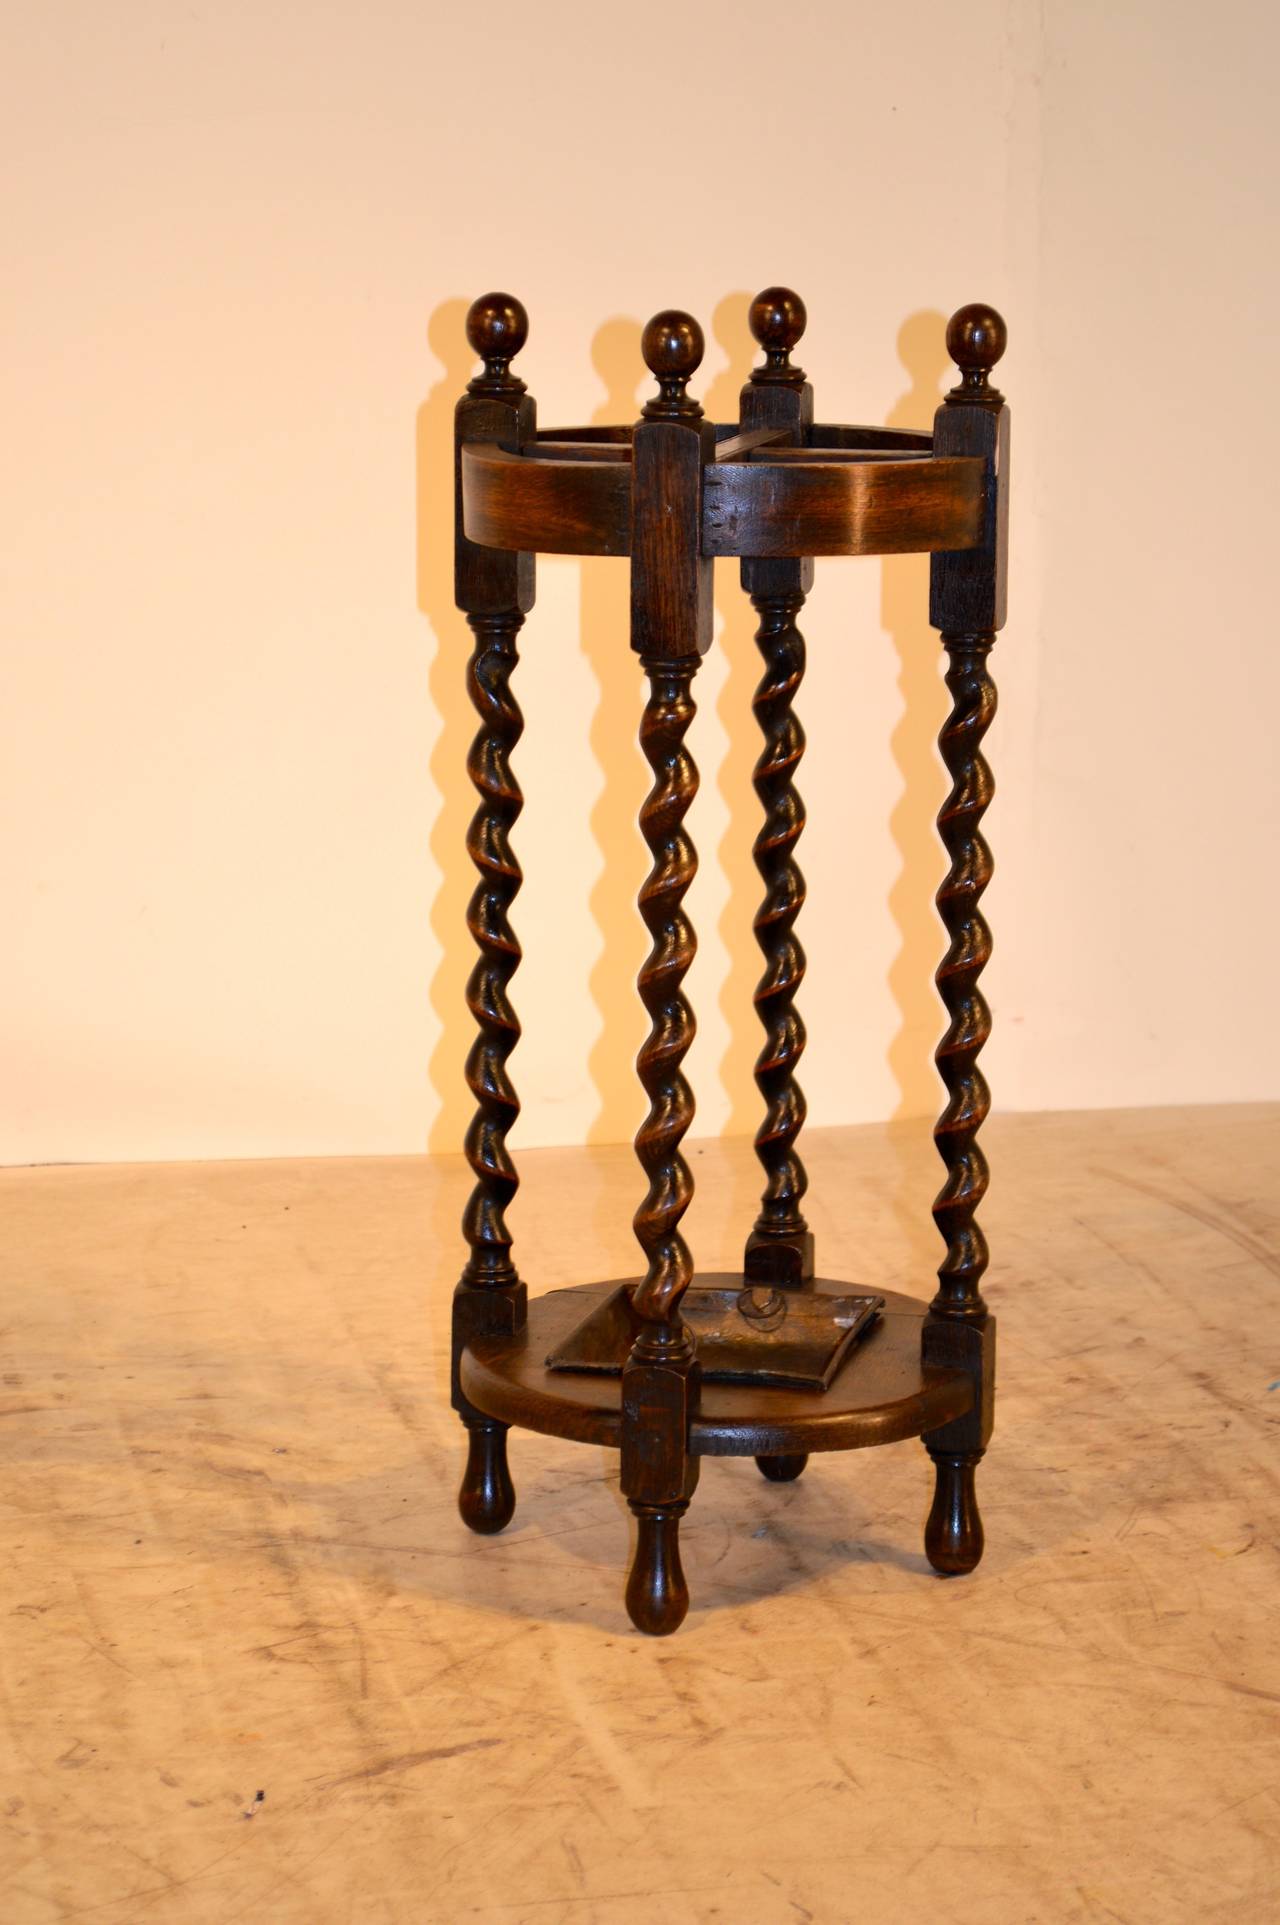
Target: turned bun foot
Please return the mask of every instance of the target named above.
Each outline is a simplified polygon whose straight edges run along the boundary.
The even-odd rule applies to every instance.
[[[756,1456],[755,1461],[762,1475],[770,1481],[782,1483],[796,1480],[803,1472],[808,1462],[808,1453]]]
[[[516,1499],[507,1459],[507,1425],[502,1422],[471,1422],[466,1424],[469,1440],[468,1457],[458,1497],[459,1512],[465,1524],[475,1532],[488,1535],[499,1532],[510,1522],[514,1512]]]
[[[983,1454],[982,1450],[960,1453],[931,1453],[935,1468],[935,1488],[932,1506],[925,1527],[925,1552],[932,1567],[943,1575],[962,1575],[972,1571],[980,1561],[984,1547],[984,1533],[975,1493],[975,1469]]]
[[[684,1620],[689,1604],[689,1594],[680,1559],[678,1534],[680,1519],[688,1507],[688,1499],[672,1503],[651,1505],[633,1500],[629,1502],[638,1524],[637,1544],[626,1588],[626,1606],[631,1621],[639,1631],[652,1636],[671,1635]]]

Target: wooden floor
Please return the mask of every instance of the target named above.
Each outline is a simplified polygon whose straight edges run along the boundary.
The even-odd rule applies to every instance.
[[[650,1643],[630,1631],[620,1597],[628,1528],[611,1459],[598,1449],[513,1435],[518,1515],[501,1539],[469,1537],[453,1511],[461,1434],[446,1405],[446,1328],[464,1173],[456,1160],[388,1159],[8,1171],[0,1180],[7,1230],[0,1450],[6,1533],[0,1582],[0,1917],[9,1925],[233,1925],[798,1925],[1053,1925],[1280,1919],[1280,1645],[1275,1428],[1280,1406],[1280,1107],[995,1119],[987,1133],[996,1179],[987,1209],[1003,1366],[995,1438],[979,1479],[989,1550],[972,1579],[938,1580],[920,1554],[928,1465],[918,1443],[816,1460],[797,1485],[766,1484],[748,1461],[708,1462],[683,1535],[694,1607],[676,1638]],[[923,1125],[813,1133],[811,1210],[824,1272],[928,1295],[936,1253],[927,1211],[936,1169]],[[641,1187],[626,1150],[531,1154],[513,1221],[533,1288],[632,1269],[628,1219]],[[707,1143],[691,1157],[701,1188],[690,1231],[704,1268],[732,1260],[755,1195],[749,1146]]]

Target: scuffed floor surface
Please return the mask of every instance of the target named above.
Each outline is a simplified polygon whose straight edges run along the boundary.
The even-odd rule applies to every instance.
[[[1280,1110],[1257,1108],[996,1119],[986,1133],[996,1178],[987,1209],[1003,1366],[995,1442],[978,1477],[989,1551],[973,1579],[937,1580],[920,1554],[928,1465],[918,1443],[814,1460],[798,1485],[771,1486],[745,1461],[708,1463],[682,1538],[694,1607],[675,1639],[649,1643],[630,1631],[620,1597],[628,1528],[611,1461],[599,1450],[513,1433],[518,1516],[501,1539],[471,1538],[454,1513],[461,1433],[446,1404],[446,1332],[465,1173],[458,1159],[384,1159],[8,1171],[0,1180],[7,1225],[0,1442],[4,1501],[0,1913],[6,1924],[177,1925],[801,1925],[1055,1925],[1280,1919],[1280,1598],[1274,1432],[1280,1405]],[[925,1125],[813,1133],[811,1206],[823,1272],[928,1294],[937,1253],[928,1214],[936,1168]],[[533,1288],[632,1270],[629,1218],[640,1188],[627,1150],[532,1153],[512,1221]],[[756,1192],[749,1145],[696,1147],[691,1239],[705,1266],[733,1259]]]

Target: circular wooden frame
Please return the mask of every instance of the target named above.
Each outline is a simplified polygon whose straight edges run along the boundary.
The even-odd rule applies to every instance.
[[[857,1343],[827,1391],[806,1391],[723,1383],[703,1383],[689,1430],[689,1452],[695,1456],[768,1456],[843,1450],[892,1442],[933,1431],[970,1411],[974,1398],[973,1378],[962,1370],[924,1364],[921,1359],[925,1304],[899,1293],[887,1293],[881,1318]],[[473,1339],[462,1350],[460,1367],[462,1392],[474,1407],[496,1421],[574,1440],[619,1449],[621,1441],[621,1375],[548,1370],[544,1359],[588,1313],[619,1287],[616,1281],[580,1285],[549,1292],[529,1303],[527,1323],[520,1335]],[[741,1275],[700,1276],[699,1282],[712,1287],[740,1288]],[[847,1295],[849,1284],[816,1279],[810,1288],[828,1295]]]
[[[831,442],[797,449],[769,446],[773,436],[724,436],[703,472],[701,550],[703,556],[791,557],[952,551],[975,547],[982,537],[986,504],[986,464],[980,457],[930,454],[918,434],[822,427],[813,431]],[[523,453],[485,442],[461,448],[462,532],[477,545],[509,551],[627,556],[632,542],[632,475],[627,429],[569,429],[541,434]],[[869,446],[852,440],[865,432]]]

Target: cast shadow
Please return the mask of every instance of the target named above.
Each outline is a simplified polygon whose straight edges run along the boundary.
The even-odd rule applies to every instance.
[[[471,654],[471,635],[453,595],[453,426],[455,405],[477,365],[464,333],[469,301],[460,298],[444,301],[430,316],[427,332],[429,346],[444,370],[416,413],[416,537],[418,606],[429,622],[436,642],[428,674],[430,701],[440,726],[428,765],[439,799],[428,841],[440,878],[428,916],[438,958],[428,992],[440,1029],[429,1060],[428,1075],[440,1105],[428,1133],[428,1151],[458,1151],[471,1118],[472,1102],[463,1071],[472,1033],[464,991],[475,958],[467,936],[466,909],[476,880],[464,839],[477,800],[466,777],[467,755],[478,722],[466,690],[465,665]]]
[[[937,1112],[943,1093],[932,1060],[945,1018],[933,981],[945,940],[933,901],[946,864],[934,821],[948,788],[936,741],[948,710],[938,637],[928,623],[929,555],[886,556],[882,562],[881,622],[898,656],[901,708],[889,742],[901,785],[889,822],[899,866],[887,900],[898,940],[887,978],[899,1021],[886,1055],[898,1092],[888,1137],[898,1167],[892,1206],[913,1261],[929,1269],[939,1250],[929,1228],[937,1166],[925,1150],[926,1132],[922,1120]],[[886,427],[930,430],[950,365],[945,346],[945,316],[931,310],[910,315],[899,331],[896,347],[912,383],[887,414]]]
[[[589,741],[602,778],[589,823],[602,862],[588,901],[601,945],[588,982],[600,1027],[589,1056],[589,1072],[598,1103],[587,1137],[591,1143],[630,1142],[645,1110],[634,1062],[647,1026],[634,984],[648,946],[635,901],[648,862],[636,818],[651,779],[636,740],[644,695],[643,676],[629,646],[629,575],[626,565],[610,559],[583,558],[580,643],[598,685]],[[760,888],[751,852],[758,810],[751,779],[758,748],[750,705],[761,670],[754,642],[754,615],[739,586],[737,566],[721,566],[716,577],[717,634],[714,648],[726,658],[726,672],[717,707],[728,745],[715,778],[730,818],[715,854],[728,886],[719,929],[730,962],[718,999],[731,1037],[719,1072],[730,1103],[724,1134],[753,1131],[758,1103],[752,1073],[759,1037],[752,996],[762,966],[751,926]],[[591,417],[592,426],[635,421],[648,383],[640,349],[641,323],[617,316],[602,325],[592,343],[593,363],[606,395]],[[717,304],[710,327],[729,363],[698,396],[713,421],[736,421],[741,388],[757,354],[746,323],[751,295],[734,291]],[[743,1216],[743,1234],[755,1203],[734,1198]]]
[[[764,669],[755,641],[756,615],[741,586],[739,562],[728,562],[718,567],[715,596],[719,626],[715,645],[724,658],[725,671],[717,709],[727,742],[716,782],[729,818],[716,853],[727,889],[718,929],[728,965],[717,1000],[730,1038],[719,1068],[728,1108],[722,1135],[752,1135],[763,1111],[753,1072],[763,1037],[753,998],[764,966],[752,924],[764,889],[751,853],[761,814],[751,778],[762,747],[751,704]],[[738,421],[741,392],[759,352],[747,325],[753,292],[738,290],[727,294],[714,309],[710,327],[728,362],[710,383],[702,400],[709,416],[718,423]],[[741,1225],[745,1237],[755,1205]]]
[[[886,556],[882,563],[881,620],[898,656],[901,711],[890,741],[902,788],[889,820],[900,866],[888,900],[898,939],[888,978],[899,1025],[887,1052],[898,1093],[894,1119],[926,1115],[936,1108],[939,1091],[932,1058],[943,1018],[932,980],[944,946],[933,898],[945,866],[935,824],[936,814],[947,790],[936,741],[947,711],[938,640],[928,621],[929,555]],[[927,311],[909,316],[898,333],[897,347],[912,384],[887,415],[886,427],[930,430],[949,363],[945,346],[945,316]]]
[[[619,1488],[617,1453],[601,1449],[532,1456],[522,1432],[511,1454],[518,1499],[514,1521],[499,1537],[477,1539],[458,1523],[451,1484],[426,1475],[431,1500],[424,1504],[424,1459],[419,1454],[372,1477],[344,1482],[273,1475],[273,1492],[293,1523],[288,1545],[304,1544],[308,1568],[401,1596],[414,1595],[521,1625],[568,1623],[631,1636],[622,1601],[625,1576],[634,1550],[635,1524]],[[919,1542],[929,1495],[924,1455],[904,1447],[891,1494],[881,1478],[876,1501],[868,1502],[848,1463],[812,1465],[801,1483],[784,1491],[763,1481],[750,1459],[712,1460],[681,1531],[681,1546],[693,1596],[690,1623],[714,1622],[732,1611],[791,1593],[815,1592],[836,1572],[883,1565],[934,1583]],[[850,1580],[854,1596],[880,1592],[871,1575]]]
[[[646,1030],[645,1016],[634,985],[648,945],[636,901],[648,865],[637,812],[652,779],[637,742],[645,679],[629,642],[630,599],[628,562],[620,558],[584,557],[581,564],[580,645],[596,681],[597,693],[588,740],[602,779],[588,822],[601,862],[588,899],[600,946],[589,976],[589,993],[601,1023],[587,1060],[597,1105],[586,1139],[592,1144],[629,1142],[644,1115],[645,1103],[633,1066]],[[613,317],[600,326],[591,344],[592,362],[606,395],[591,415],[591,426],[633,423],[639,413],[638,389],[647,375],[640,349],[641,323],[630,317]]]
[[[440,728],[428,765],[440,799],[428,840],[441,879],[428,915],[438,957],[428,994],[440,1025],[428,1072],[440,1105],[427,1137],[430,1151],[458,1149],[472,1114],[463,1068],[471,1037],[464,990],[474,959],[462,934],[474,878],[464,842],[476,801],[461,774],[477,723],[464,686],[471,636],[453,601],[452,439],[454,407],[476,365],[465,338],[465,299],[443,301],[429,318],[428,340],[443,369],[417,413],[417,601],[436,638],[427,681]],[[613,559],[583,559],[580,639],[599,690],[589,740],[603,779],[589,822],[602,861],[589,900],[601,945],[588,984],[601,1025],[587,1061],[598,1104],[586,1137],[593,1143],[629,1141],[644,1109],[633,1066],[646,1024],[633,984],[647,944],[634,901],[646,860],[635,817],[648,776],[636,742],[643,682],[628,644],[629,589],[626,565]],[[900,865],[888,900],[899,940],[888,978],[899,1021],[887,1055],[898,1091],[895,1119],[930,1115],[939,1100],[932,1058],[942,1019],[931,980],[943,943],[932,900],[944,863],[934,824],[946,783],[934,743],[947,709],[936,638],[927,623],[928,557],[903,555],[882,561],[881,618],[898,656],[902,708],[890,742],[902,789],[889,821]],[[751,851],[758,812],[751,781],[757,750],[750,706],[760,672],[752,611],[733,570],[720,569],[716,587],[717,641],[726,665],[717,707],[727,744],[716,778],[729,821],[716,852],[727,887],[718,929],[729,964],[718,998],[730,1037],[719,1071],[729,1106],[723,1134],[751,1134],[759,1105],[752,1072],[759,1038],[753,998],[760,962],[752,927],[760,886]],[[927,427],[940,398],[947,363],[943,315],[921,311],[903,322],[897,346],[911,383],[886,418],[888,426]],[[594,424],[635,420],[644,378],[639,321],[617,316],[599,328],[591,352],[606,395],[591,416]],[[710,328],[728,360],[700,396],[711,419],[732,421],[756,352],[746,322],[751,295],[735,290],[716,304]],[[915,1158],[901,1215],[919,1228],[920,1165]]]

